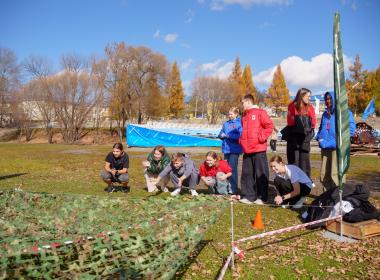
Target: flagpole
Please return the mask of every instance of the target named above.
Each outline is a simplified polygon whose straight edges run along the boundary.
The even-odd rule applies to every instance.
[[[339,211],[342,217],[343,213],[342,205],[343,187],[343,182],[344,176],[348,169],[350,164],[350,133],[349,114],[347,94],[345,84],[343,54],[341,41],[340,24],[340,16],[338,12],[334,15],[333,36],[333,50],[334,72],[334,82],[335,106],[335,117],[336,141],[337,145],[336,149],[337,157],[338,181],[339,187]],[[341,218],[340,227],[341,242],[343,238],[343,218]],[[353,86],[358,86],[358,83]]]
[[[232,199],[230,203],[231,207],[231,253],[232,251],[231,264],[232,274],[233,276],[234,268],[234,254],[235,254],[233,249],[234,243],[234,214],[233,207],[233,203]]]

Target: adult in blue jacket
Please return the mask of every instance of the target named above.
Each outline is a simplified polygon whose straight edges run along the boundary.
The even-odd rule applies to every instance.
[[[239,109],[236,107],[232,107],[229,111],[228,116],[229,120],[224,123],[218,137],[222,140],[222,151],[224,155],[224,159],[226,159],[232,170],[232,176],[230,177],[231,189],[233,194],[237,194],[238,190],[238,161],[239,157],[242,152],[242,148],[239,143],[239,139],[241,135],[242,131],[241,121],[239,117]]]
[[[320,126],[316,138],[319,143],[321,150],[321,157],[322,159],[320,175],[320,180],[325,189],[328,190],[339,185],[338,176],[336,147],[335,117],[335,111],[334,92],[325,92],[324,99],[326,108],[322,115]],[[349,111],[350,133],[351,138],[355,132],[356,126],[355,121],[353,115],[351,111]],[[346,181],[345,175],[341,181],[344,182]]]

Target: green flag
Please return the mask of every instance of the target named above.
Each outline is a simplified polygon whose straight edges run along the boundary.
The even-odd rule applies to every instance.
[[[340,17],[339,13],[336,13],[334,18],[333,37],[333,42],[334,48],[333,52],[334,68],[334,88],[336,104],[335,122],[337,150],[337,163],[338,169],[339,187],[342,188],[342,181],[343,175],[348,171],[350,160],[350,129],[349,122],[348,103],[345,83],[343,59],[340,32]]]

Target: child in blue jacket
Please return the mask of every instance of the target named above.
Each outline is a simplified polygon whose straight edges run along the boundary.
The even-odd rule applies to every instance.
[[[324,99],[326,108],[322,115],[320,126],[316,138],[319,143],[321,150],[321,155],[322,161],[321,165],[320,178],[322,184],[326,190],[328,190],[339,185],[338,176],[336,146],[335,118],[335,111],[334,92],[325,92]],[[349,111],[350,135],[352,137],[355,131],[356,127],[355,121],[353,115],[351,111]],[[344,175],[342,182],[347,181]]]
[[[242,148],[239,143],[239,139],[241,135],[242,131],[241,121],[239,117],[239,109],[236,107],[232,107],[229,111],[228,116],[229,120],[224,123],[218,137],[222,140],[222,151],[224,155],[224,158],[228,163],[232,170],[232,176],[230,177],[231,189],[233,194],[237,194],[238,190],[238,161],[239,157],[242,152]]]

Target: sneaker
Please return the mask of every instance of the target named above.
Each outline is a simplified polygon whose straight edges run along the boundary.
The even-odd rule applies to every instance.
[[[115,192],[116,191],[115,187],[111,185],[111,186],[106,187],[104,190],[105,191],[109,193]]]
[[[265,203],[260,199],[259,198],[257,199],[252,203],[259,205],[263,205]]]
[[[255,203],[251,201],[246,198],[243,198],[238,201],[245,204],[247,204],[251,205]]]
[[[198,195],[198,194],[196,190],[191,189],[190,192],[193,197],[199,196]]]
[[[129,187],[121,187],[120,191],[124,193],[128,193],[130,191]]]
[[[158,191],[158,188],[157,187],[150,189],[148,187],[148,192],[151,193]]]
[[[174,196],[172,197],[177,196],[180,194],[181,190],[181,188],[179,188],[175,189],[172,193],[171,191],[171,196]]]
[[[285,209],[289,207],[289,203],[285,203],[287,204],[282,204],[281,207]]]
[[[241,196],[237,194],[233,194],[235,195],[231,195],[231,199],[234,200],[240,200],[241,198]]]
[[[302,207],[304,202],[306,198],[305,196],[301,197],[295,204],[292,208],[294,209],[298,209]]]
[[[162,189],[161,187],[162,191],[166,193],[170,191],[169,190],[167,187],[162,187]]]

